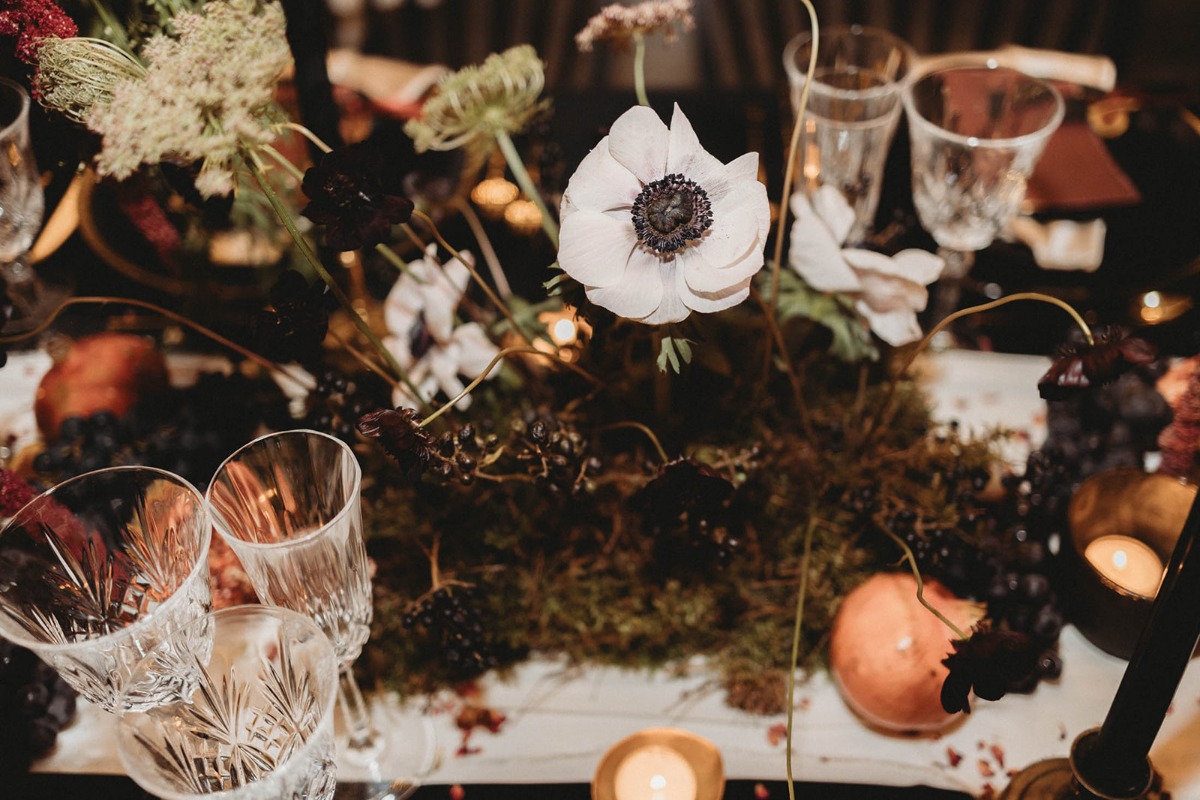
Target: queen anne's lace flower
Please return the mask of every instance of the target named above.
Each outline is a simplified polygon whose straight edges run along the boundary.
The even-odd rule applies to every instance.
[[[591,18],[586,25],[575,37],[577,47],[584,52],[592,51],[596,41],[609,41],[619,45],[627,43],[634,33],[647,35],[663,30],[665,41],[670,42],[676,37],[676,27],[689,32],[695,25],[692,9],[692,0],[648,0],[633,6],[626,6],[616,3],[607,6]]]
[[[242,151],[273,141],[274,85],[290,62],[283,12],[277,3],[254,0],[221,0],[204,4],[200,13],[180,12],[171,21],[177,37],[153,36],[141,53],[149,65],[145,77],[120,81],[112,89],[112,102],[96,104],[88,116],[88,126],[103,137],[96,171],[122,180],[143,164],[155,164],[165,160],[202,163],[195,185],[203,197],[228,194],[234,188],[236,167]]]
[[[384,344],[407,373],[410,382],[417,388],[421,400],[428,402],[440,391],[452,397],[465,387],[460,375],[474,376],[483,371],[499,351],[479,323],[472,322],[455,326],[455,311],[469,280],[469,270],[456,258],[439,267],[434,258],[435,248],[431,245],[424,259],[410,262],[407,270],[394,285],[385,302],[384,311],[385,323],[390,335],[384,339]],[[397,405],[413,405],[415,400],[407,386],[400,386],[395,393],[392,401]],[[456,404],[459,409],[468,408],[470,401],[469,394]],[[494,376],[498,366],[488,373]]]
[[[702,149],[689,121],[677,105],[669,129],[650,108],[635,106],[615,121],[608,135],[584,159],[568,184],[562,201],[559,264],[566,273],[583,284],[589,300],[621,316],[649,324],[677,323],[693,312],[713,312],[732,307],[748,297],[750,281],[763,265],[763,249],[769,226],[769,206],[765,187],[757,180],[758,154],[748,153],[726,165]]]
[[[915,314],[924,309],[928,300],[927,286],[941,274],[944,263],[942,259],[926,251],[915,249],[904,250],[891,257],[870,250],[841,247],[854,221],[854,213],[840,193],[831,186],[822,186],[815,193],[812,203],[800,192],[793,196],[792,209],[795,219],[791,233],[789,264],[810,286],[818,291],[848,294],[854,298],[856,310],[866,319],[872,331],[891,346],[901,346],[918,340],[923,336]]]

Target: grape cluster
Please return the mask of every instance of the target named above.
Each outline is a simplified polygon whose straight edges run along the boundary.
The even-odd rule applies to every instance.
[[[365,414],[376,409],[389,407],[386,389],[364,374],[350,376],[334,368],[328,368],[321,372],[314,387],[308,395],[304,422],[309,428],[328,433],[345,442],[353,444],[356,440],[356,422]]]
[[[172,395],[156,409],[142,408],[119,419],[109,411],[99,411],[87,417],[69,416],[60,425],[58,439],[35,457],[32,468],[45,480],[55,483],[88,471],[116,465],[143,465],[166,469],[204,488],[223,459],[251,438],[260,424],[276,430],[286,425],[286,400],[273,383],[257,382],[239,374],[204,373],[191,387],[172,390]],[[230,414],[227,409],[234,400],[248,413]],[[170,416],[162,416],[169,408]]]
[[[0,638],[0,719],[5,721],[0,727],[0,775],[24,773],[34,760],[44,755],[54,746],[59,731],[75,717],[76,694],[54,670],[35,656],[31,651]]]
[[[405,628],[426,637],[440,651],[448,672],[454,677],[460,679],[474,677],[499,664],[499,660],[488,639],[478,606],[476,587],[446,584],[439,587],[415,602],[405,614],[402,623]]]
[[[483,437],[478,436],[474,425],[467,424],[456,432],[445,432],[436,439],[433,448],[433,460],[429,468],[429,472],[443,481],[455,480],[464,485],[472,485],[476,479],[475,471],[479,465],[481,458],[496,452],[500,446],[499,437],[494,434],[489,434]]]
[[[1161,372],[1161,365],[1150,365],[1124,374],[1114,382],[1081,394],[1071,399],[1048,403],[1048,434],[1045,448],[1058,451],[1071,468],[1075,479],[1080,480],[1103,470],[1120,467],[1142,467],[1146,453],[1157,449],[1157,435],[1171,419],[1171,409],[1154,385]]]

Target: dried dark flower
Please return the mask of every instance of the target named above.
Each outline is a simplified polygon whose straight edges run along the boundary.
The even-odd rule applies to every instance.
[[[1111,382],[1133,367],[1150,363],[1157,355],[1156,348],[1144,339],[1130,336],[1123,328],[1113,327],[1096,334],[1092,345],[1067,345],[1038,384],[1040,396],[1046,400],[1064,400],[1084,390]]]
[[[423,419],[415,410],[401,407],[393,410],[385,409],[369,413],[358,419],[357,428],[362,435],[379,440],[381,446],[399,465],[406,479],[415,480],[421,476],[433,453],[434,442],[429,433],[419,426]]]
[[[972,688],[978,698],[991,701],[999,700],[1013,686],[1025,683],[1036,673],[1038,660],[1042,648],[1029,636],[1023,633],[980,626],[975,629],[969,639],[952,641],[954,652],[941,662],[950,669],[941,689],[941,704],[947,713],[970,712],[969,698]]]
[[[252,333],[261,352],[268,357],[281,361],[294,360],[304,363],[318,359],[328,329],[330,313],[336,306],[336,300],[322,281],[316,281],[311,285],[297,272],[289,270],[282,275],[270,292],[268,308],[259,311],[252,319]]]
[[[303,191],[310,201],[301,213],[315,223],[325,226],[325,240],[328,246],[339,251],[351,250],[383,242],[388,238],[392,226],[409,220],[415,206],[408,198],[388,191],[384,184],[385,164],[381,153],[372,143],[360,142],[324,154],[317,164],[306,172],[302,184]]]
[[[37,53],[41,40],[48,37],[69,38],[78,35],[77,26],[59,6],[49,0],[0,0],[0,36],[17,36],[14,52],[18,59],[32,65],[37,63]]]
[[[690,518],[709,520],[718,516],[734,492],[734,485],[710,467],[690,458],[680,458],[663,465],[658,475],[645,485],[634,500],[653,523],[659,525],[671,525],[686,514]]]

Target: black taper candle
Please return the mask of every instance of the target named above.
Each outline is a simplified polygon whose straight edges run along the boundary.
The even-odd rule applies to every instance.
[[[329,13],[323,0],[281,0],[286,19],[286,34],[295,65],[295,83],[301,120],[306,127],[331,147],[338,147],[342,142],[338,126],[339,113],[334,100],[326,66],[328,44],[326,35],[329,25]]]
[[[1200,637],[1200,495],[1196,496],[1176,545],[1146,626],[1142,632],[1102,727],[1095,733],[1081,737],[1072,752],[1072,765],[1076,776],[1085,788],[1102,797],[1127,798],[1137,797],[1150,780],[1149,753]]]

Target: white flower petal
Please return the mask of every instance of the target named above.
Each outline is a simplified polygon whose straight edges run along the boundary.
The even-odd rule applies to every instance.
[[[876,312],[864,301],[860,301],[855,304],[858,310],[867,320],[871,328],[879,337],[892,346],[902,346],[919,340],[923,335],[914,313],[901,311]]]
[[[924,286],[905,279],[874,272],[868,272],[861,275],[863,286],[861,298],[877,311],[899,310],[912,311],[923,311],[928,299],[928,291]]]
[[[490,340],[480,324],[472,322],[460,326],[454,331],[453,342],[458,348],[458,371],[473,378],[482,372],[499,352],[499,348]],[[497,362],[488,373],[488,377],[493,376],[499,368],[502,362]]]
[[[681,174],[698,185],[713,199],[721,198],[729,191],[729,184],[725,165],[703,148],[690,122],[677,104],[675,104],[669,134],[669,144],[666,170],[667,174]]]
[[[725,176],[727,181],[733,183],[743,180],[749,180],[758,182],[758,169],[759,157],[758,153],[751,152],[742,155],[725,166]]]
[[[765,187],[756,181],[741,186],[730,198],[737,198],[738,202],[725,201],[720,210],[714,208],[712,226],[699,245],[709,262],[718,266],[724,266],[745,256],[750,247],[757,247],[761,251],[765,244],[770,222],[770,209]]]
[[[943,259],[936,255],[927,251],[918,249],[906,249],[896,254],[893,259],[900,272],[912,280],[923,285],[927,285],[935,281],[940,277],[945,264]]]
[[[710,257],[710,250],[705,247],[690,248],[679,254],[676,259],[683,281],[682,285],[690,293],[723,293],[741,284],[760,270],[765,262],[760,240],[755,240],[741,255],[717,266]],[[699,309],[689,304],[694,310]]]
[[[679,322],[689,316],[691,311],[684,302],[678,285],[682,283],[677,264],[671,265],[664,265],[665,269],[662,274],[663,290],[661,303],[650,313],[639,320],[643,323],[653,325],[667,324]]]
[[[856,214],[843,195],[837,189],[830,185],[821,185],[814,193],[812,200],[812,206],[830,230],[839,245],[844,243],[856,219]]]
[[[608,144],[610,137],[605,137],[582,161],[569,181],[562,201],[560,219],[565,219],[574,208],[595,211],[610,211],[615,209],[631,207],[642,187],[636,175],[610,155]]]
[[[679,295],[686,306],[695,311],[703,313],[714,313],[738,305],[748,297],[752,275],[717,292],[701,292],[695,291],[686,284],[681,281],[677,288]]]
[[[620,280],[604,287],[585,285],[586,294],[592,302],[605,308],[620,316],[632,319],[641,319],[654,312],[664,300],[664,294],[672,294],[664,288],[663,266],[658,257],[637,247],[630,256],[623,275]]]
[[[622,114],[611,126],[608,141],[608,149],[613,158],[631,172],[644,184],[664,177],[666,173],[669,131],[667,127],[652,109],[639,105],[631,108]]]
[[[608,287],[622,280],[630,254],[637,248],[637,237],[631,220],[624,221],[595,211],[578,210],[562,221],[558,256],[559,266],[570,276],[588,287]]]
[[[802,194],[796,193],[791,200],[795,219],[791,232],[788,260],[792,268],[811,286],[818,291],[829,292],[851,292],[859,290],[861,285],[857,276],[844,259],[839,244]]]

